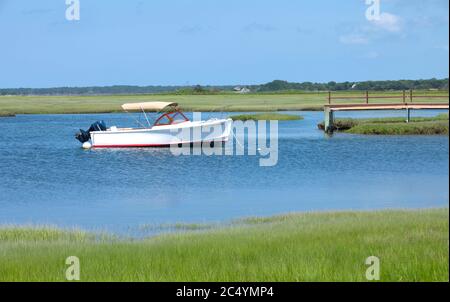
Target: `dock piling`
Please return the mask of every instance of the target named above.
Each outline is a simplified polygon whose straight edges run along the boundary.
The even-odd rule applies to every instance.
[[[334,112],[328,107],[326,107],[324,111],[325,115],[324,122],[324,129],[326,133],[332,133],[334,129]]]

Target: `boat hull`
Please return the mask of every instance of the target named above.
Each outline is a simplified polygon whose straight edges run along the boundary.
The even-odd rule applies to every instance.
[[[116,129],[112,128],[105,131],[98,131],[90,132],[91,138],[91,143],[93,148],[136,148],[169,147],[173,145],[188,144],[199,144],[207,142],[224,142],[228,140],[231,131],[232,119],[225,119],[223,120],[214,120],[195,122],[187,122],[175,125],[159,126],[146,129]]]

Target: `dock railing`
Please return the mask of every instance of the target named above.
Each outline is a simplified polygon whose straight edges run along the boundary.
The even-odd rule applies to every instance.
[[[324,104],[324,111],[325,115],[324,122],[324,129],[326,133],[332,133],[334,130],[334,112],[339,111],[379,110],[406,110],[407,117],[405,121],[410,123],[411,115],[411,110],[428,109],[440,109],[449,110],[449,96],[441,94],[427,94],[423,91],[420,91],[420,94],[414,94],[411,89],[408,94],[405,90],[401,93],[381,92],[385,95],[371,95],[367,90],[364,95],[355,95],[355,91],[350,95],[345,95],[341,92],[338,96],[332,96],[331,90],[328,94],[328,104]],[[402,100],[397,102],[387,101],[376,102],[369,103],[371,99],[381,100],[385,99],[390,100]],[[446,100],[443,102],[436,102],[437,99]],[[413,102],[418,99],[423,101],[421,102]],[[351,102],[342,102],[342,100],[353,101]],[[341,102],[332,102],[334,100],[340,100]],[[362,102],[355,102],[355,100],[362,100]]]
[[[328,91],[327,104],[332,104],[334,100],[339,101],[347,100],[352,102],[357,101],[363,101],[357,103],[362,103],[369,104],[371,100],[396,100],[400,101],[403,103],[412,103],[419,100],[445,100],[448,102],[449,97],[448,92],[444,96],[440,91],[434,94],[424,94],[424,91],[419,91],[415,93],[413,90],[404,90],[401,92],[375,92],[369,93],[369,91],[361,91],[361,95],[356,95],[356,92],[334,92]],[[348,95],[343,95],[346,93],[352,93]],[[386,104],[386,101],[382,102]]]

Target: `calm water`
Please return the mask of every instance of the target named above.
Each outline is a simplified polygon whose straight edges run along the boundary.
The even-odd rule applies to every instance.
[[[127,233],[146,224],[154,225],[181,222],[214,222],[252,215],[270,215],[294,211],[346,209],[413,208],[449,206],[449,139],[445,136],[406,136],[392,137],[337,134],[328,139],[315,125],[323,119],[323,112],[292,112],[305,116],[304,121],[284,122],[279,123],[279,161],[275,167],[259,167],[259,157],[251,156],[174,156],[166,149],[82,150],[79,143],[72,137],[79,127],[85,129],[93,122],[102,119],[109,125],[133,126],[127,114],[67,115],[23,115],[12,118],[0,118],[0,224],[44,224]],[[372,112],[339,115],[364,117],[373,116]],[[394,112],[378,112],[376,116],[399,116]],[[421,115],[434,115],[438,112],[421,112]],[[222,114],[207,114],[218,117]]]

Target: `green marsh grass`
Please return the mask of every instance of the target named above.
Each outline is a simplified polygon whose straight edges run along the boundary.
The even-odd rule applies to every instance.
[[[438,121],[440,122],[421,122],[399,123],[382,123],[384,124],[376,123],[373,124],[369,123],[365,123],[357,125],[353,127],[346,131],[346,133],[369,135],[449,135],[449,122]]]
[[[289,114],[271,113],[258,113],[256,114],[246,114],[236,115],[230,116],[230,118],[236,121],[238,120],[242,121],[253,120],[267,120],[267,121],[271,120],[284,121],[301,120],[304,118],[301,116]]]
[[[226,111],[231,112],[262,111],[267,112],[293,110],[322,110],[327,101],[328,92],[290,92],[288,93],[272,93],[244,94],[224,93],[205,95],[161,94],[135,95],[109,95],[87,96],[0,96],[0,115],[23,114],[103,113],[122,112],[120,105],[124,103],[135,102],[160,101],[169,101],[178,102],[185,111]],[[351,92],[337,92],[332,94],[336,96],[361,96],[361,99],[345,99],[333,101],[333,103],[364,103],[364,92],[353,91]],[[400,102],[402,92],[371,92],[375,95],[398,96],[400,99],[381,99],[376,102],[385,103]],[[448,99],[430,99],[422,98],[419,102],[448,102]],[[435,94],[440,95],[447,92],[414,91],[416,95],[423,94]]]
[[[381,281],[448,281],[449,267],[449,212],[446,208],[422,210],[395,210],[360,212],[303,213],[269,217],[242,219],[222,228],[161,235],[144,240],[130,239],[113,239],[48,229],[44,230],[14,227],[0,228],[0,281],[65,281],[65,259],[69,256],[80,257],[81,281],[365,281],[365,259],[370,256],[378,256],[381,262]]]
[[[445,113],[432,117],[415,117],[411,119],[409,123],[406,123],[406,119],[401,117],[381,118],[357,119],[336,119],[334,124],[337,131],[342,131],[353,134],[376,135],[449,135],[449,115]],[[324,128],[324,123],[322,121],[318,126],[322,131]]]

